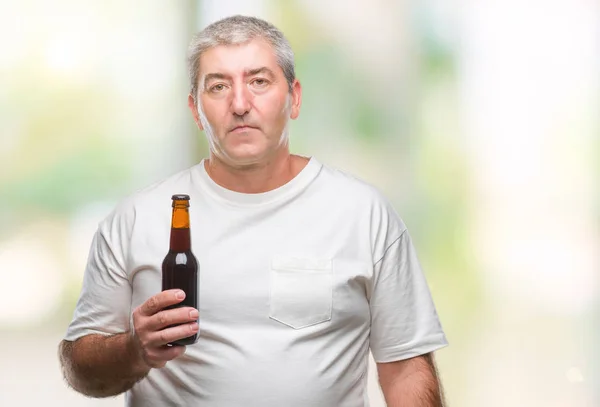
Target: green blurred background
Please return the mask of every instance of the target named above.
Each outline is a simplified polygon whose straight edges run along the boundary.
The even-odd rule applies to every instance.
[[[392,202],[411,231],[451,346],[438,352],[438,362],[450,407],[600,407],[600,356],[598,338],[600,260],[599,137],[600,8],[598,2],[561,0],[540,1],[374,0],[332,1],[303,0],[171,1],[127,1],[24,0],[0,2],[0,308],[0,405],[119,406],[124,399],[90,400],[67,388],[60,376],[56,348],[70,320],[78,294],[91,238],[99,221],[127,194],[197,162],[207,154],[207,142],[195,127],[187,106],[186,48],[192,34],[218,18],[237,13],[265,17],[284,31],[296,52],[297,75],[303,86],[302,115],[291,126],[291,149],[347,171],[379,187]],[[372,407],[384,405],[372,370],[370,392]]]

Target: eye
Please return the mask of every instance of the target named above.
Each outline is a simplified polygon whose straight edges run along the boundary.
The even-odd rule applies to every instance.
[[[210,89],[211,92],[216,93],[223,91],[225,89],[225,85],[223,84],[217,84],[213,86]]]
[[[262,78],[257,78],[251,82],[252,85],[259,88],[262,88],[267,86],[269,82],[266,79]]]

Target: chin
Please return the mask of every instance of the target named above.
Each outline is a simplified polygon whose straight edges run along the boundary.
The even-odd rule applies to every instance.
[[[268,156],[265,151],[255,152],[238,152],[234,151],[227,154],[228,159],[231,163],[235,165],[244,166],[256,164],[261,162],[264,158]]]
[[[267,146],[261,145],[260,146],[251,144],[241,144],[243,145],[238,145],[225,152],[230,161],[234,162],[234,163],[243,165],[246,164],[253,164],[258,163],[268,157],[273,155],[275,151],[271,151]]]

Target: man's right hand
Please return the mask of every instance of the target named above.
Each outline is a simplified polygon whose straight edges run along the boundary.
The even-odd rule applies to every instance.
[[[133,311],[133,341],[136,349],[145,364],[150,368],[161,368],[169,361],[182,355],[185,351],[185,346],[167,346],[168,343],[194,335],[198,330],[198,311],[191,307],[183,307],[165,310],[166,307],[179,303],[185,298],[185,293],[177,288],[163,291],[150,298]]]

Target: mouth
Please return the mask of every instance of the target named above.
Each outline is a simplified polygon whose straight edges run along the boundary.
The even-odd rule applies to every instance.
[[[240,126],[237,126],[230,130],[231,133],[237,133],[244,132],[256,129],[255,127],[244,125]]]

